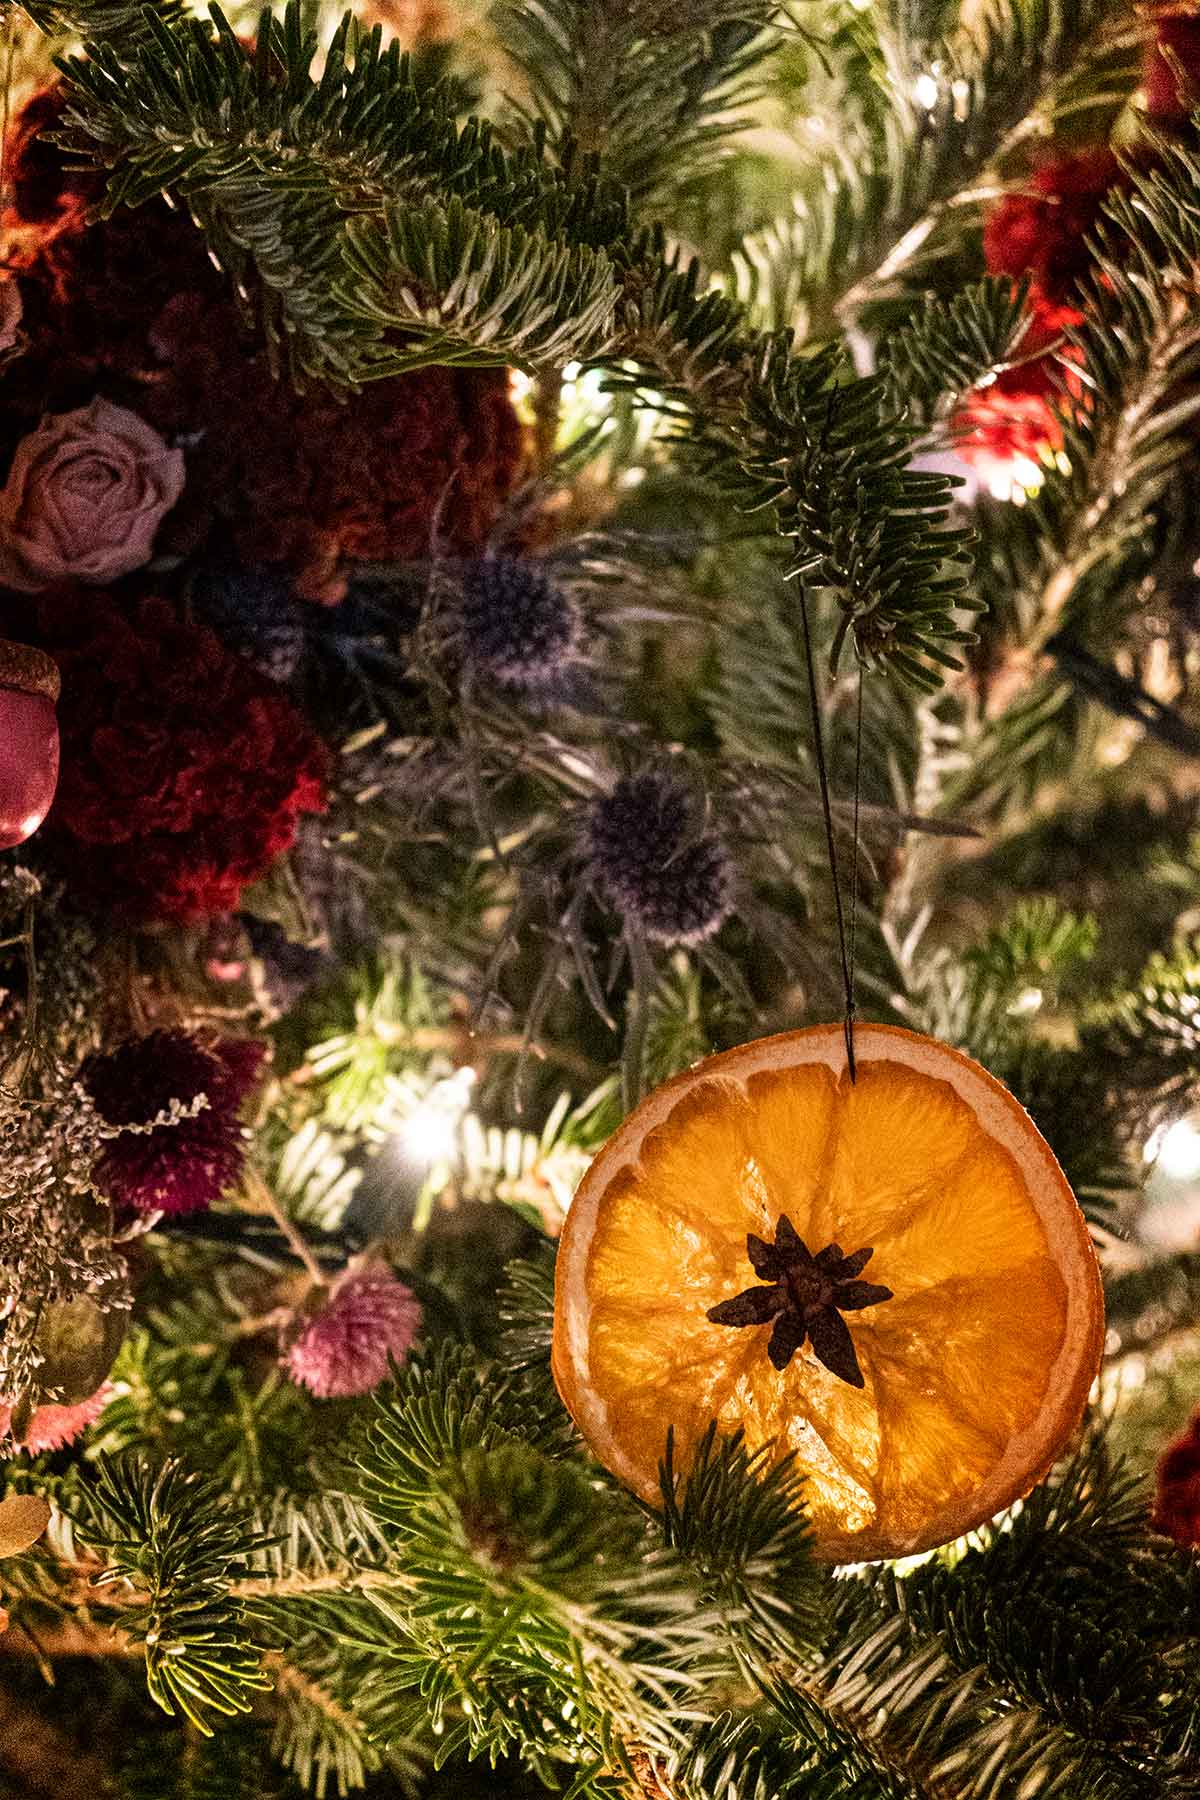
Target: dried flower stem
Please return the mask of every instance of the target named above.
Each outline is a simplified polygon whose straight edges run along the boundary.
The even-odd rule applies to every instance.
[[[248,1168],[244,1178],[244,1187],[248,1197],[258,1209],[266,1212],[272,1217],[289,1246],[303,1266],[316,1287],[326,1287],[328,1279],[302,1235],[280,1206],[269,1186],[256,1171]]]

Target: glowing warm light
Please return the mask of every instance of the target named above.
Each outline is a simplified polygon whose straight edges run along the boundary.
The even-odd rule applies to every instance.
[[[1146,1142],[1143,1153],[1144,1159],[1170,1178],[1181,1181],[1194,1179],[1200,1175],[1200,1120],[1194,1117],[1184,1117],[1158,1128]]]
[[[35,811],[21,820],[18,828],[24,838],[33,834],[39,827],[45,816],[43,812]]]
[[[1044,480],[1044,470],[1039,463],[1024,455],[1018,454],[1004,459],[974,458],[982,479],[994,499],[1021,504],[1040,489]]]
[[[1010,1015],[1025,1016],[1036,1012],[1041,1008],[1044,998],[1043,990],[1035,986],[1028,986],[1019,993],[1008,1009]]]
[[[430,1166],[449,1160],[455,1152],[461,1122],[476,1075],[473,1069],[464,1066],[453,1076],[437,1083],[425,1098],[404,1120],[397,1134],[398,1140],[408,1154],[416,1160]]]
[[[940,91],[939,84],[935,76],[929,73],[923,73],[917,78],[913,88],[913,96],[917,103],[929,111],[933,111],[937,105]]]

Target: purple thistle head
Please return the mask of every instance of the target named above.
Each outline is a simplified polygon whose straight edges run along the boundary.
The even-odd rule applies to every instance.
[[[117,1128],[144,1126],[175,1103],[187,1107],[203,1094],[208,1104],[195,1115],[145,1131],[125,1130],[105,1144],[91,1171],[97,1188],[119,1206],[141,1212],[188,1213],[206,1209],[240,1178],[246,1153],[238,1112],[258,1077],[265,1046],[253,1040],[220,1039],[204,1042],[184,1032],[160,1030],[128,1042],[109,1053],[90,1057],[81,1070],[81,1080],[105,1122]]]
[[[405,1360],[420,1327],[423,1311],[413,1292],[387,1270],[375,1269],[365,1272],[347,1272],[336,1283],[325,1305],[309,1320],[286,1354],[286,1367],[292,1379],[320,1398],[359,1396],[371,1391],[387,1377],[390,1357],[400,1364]]]
[[[303,603],[297,602],[288,579],[271,569],[230,562],[200,567],[190,591],[191,607],[202,622],[210,626],[231,650],[245,658],[268,679],[284,685],[295,675],[304,654],[306,635]]]
[[[511,557],[493,557],[470,563],[463,576],[460,620],[463,654],[470,667],[510,687],[532,692],[552,687],[562,678],[579,647],[582,619],[575,598],[534,561]]]
[[[722,840],[699,825],[695,796],[687,781],[670,769],[649,769],[621,778],[611,791],[593,804],[588,825],[589,859],[595,879],[614,909],[644,932],[649,940],[663,945],[698,944],[715,934],[732,908],[732,867]]]

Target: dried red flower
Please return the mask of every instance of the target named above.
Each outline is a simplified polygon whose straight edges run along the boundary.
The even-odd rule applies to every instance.
[[[1064,392],[1072,392],[1068,364],[1078,355],[1062,338],[1067,329],[1083,323],[1084,314],[1068,306],[1051,304],[1034,291],[1029,300],[1030,322],[1017,350],[1017,361],[988,386],[971,392],[951,422],[958,454],[978,470],[982,480],[995,491],[1003,490],[1016,466],[1037,464],[1062,445],[1062,429],[1056,404]]]
[[[422,558],[433,548],[435,520],[442,547],[462,551],[480,547],[520,473],[521,439],[504,372],[427,369],[400,379],[370,384],[348,403],[315,389],[302,397],[272,380],[259,358],[238,369],[236,402],[226,388],[212,410],[190,474],[195,502],[207,502],[222,539],[248,564],[286,564],[296,571],[295,589],[305,599],[339,601],[347,586],[346,564]]]
[[[27,99],[10,125],[6,148],[6,184],[10,205],[3,222],[9,229],[36,226],[44,236],[77,225],[89,205],[98,197],[103,181],[92,170],[70,169],[61,149],[46,137],[61,127],[67,102],[59,83],[40,89]]]
[[[71,1405],[46,1404],[35,1408],[22,1436],[11,1441],[11,1451],[6,1444],[11,1425],[11,1408],[0,1406],[0,1456],[17,1451],[33,1455],[62,1448],[75,1441],[102,1413],[114,1391],[107,1381],[93,1394],[82,1401]]]
[[[207,1103],[196,1115],[141,1131],[127,1130],[107,1141],[91,1170],[95,1186],[119,1207],[144,1213],[158,1211],[174,1215],[204,1210],[239,1180],[246,1152],[238,1113],[258,1078],[266,1046],[254,1040],[200,1039],[180,1031],[159,1030],[87,1059],[80,1077],[105,1122],[116,1127],[145,1126],[176,1104],[186,1108],[203,1095]]]
[[[18,149],[16,206],[28,240],[20,268],[28,348],[6,384],[5,427],[11,444],[46,412],[66,410],[102,393],[132,407],[165,435],[188,445],[188,485],[159,548],[188,553],[211,533],[248,563],[283,565],[296,575],[298,591],[317,600],[336,600],[346,586],[342,563],[422,557],[430,548],[435,516],[444,547],[463,552],[479,548],[520,476],[524,443],[504,372],[434,368],[371,384],[347,402],[313,389],[301,397],[276,378],[234,304],[228,280],[212,266],[203,239],[184,215],[157,202],[86,227],[82,202],[58,150],[35,137],[26,119],[58,123],[57,90],[44,90],[20,114],[11,140]]]
[[[387,1377],[390,1358],[402,1364],[421,1325],[422,1308],[410,1289],[384,1268],[363,1271],[347,1270],[335,1285],[325,1305],[311,1317],[286,1354],[286,1367],[293,1380],[320,1398],[357,1396],[371,1391]]]
[[[1200,1409],[1196,1410],[1188,1427],[1164,1451],[1157,1468],[1156,1494],[1151,1521],[1157,1530],[1186,1546],[1200,1546]]]
[[[1046,301],[1065,302],[1092,267],[1087,240],[1097,224],[1105,198],[1121,180],[1121,169],[1108,146],[1097,146],[1047,162],[1032,173],[1023,191],[1005,196],[991,212],[984,229],[984,253],[991,273],[1032,277],[1036,289]]]
[[[1145,52],[1143,82],[1147,115],[1157,124],[1185,124],[1200,103],[1200,10],[1189,13],[1162,13],[1154,22],[1154,35]]]
[[[297,711],[274,685],[226,649],[211,631],[183,620],[171,603],[153,596],[126,610],[101,590],[74,590],[42,598],[42,642],[61,667],[62,776],[51,816],[73,889],[90,902],[141,921],[192,921],[236,910],[243,888],[260,878],[293,840],[299,814],[323,809],[327,753]]]

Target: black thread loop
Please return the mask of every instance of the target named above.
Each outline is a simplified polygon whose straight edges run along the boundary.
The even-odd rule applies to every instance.
[[[821,717],[805,588],[802,581],[797,584],[811,711],[814,748],[832,881],[845,1003],[844,1024],[848,1070],[852,1084],[857,1080],[853,1030],[855,1006],[853,961],[848,947],[846,924],[840,879]],[[859,710],[859,731],[856,761],[854,820],[854,921],[857,915],[858,851],[858,776],[861,753],[861,669],[860,665]]]

